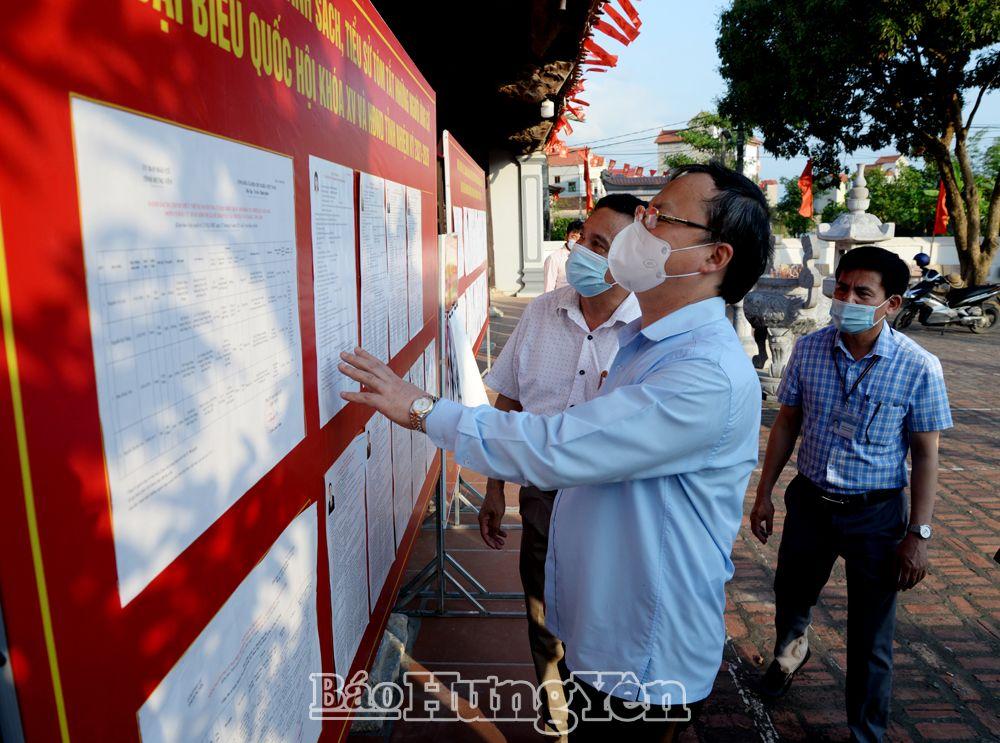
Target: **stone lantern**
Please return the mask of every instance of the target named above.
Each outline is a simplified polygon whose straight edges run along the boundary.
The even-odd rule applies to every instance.
[[[882,223],[876,216],[866,212],[870,202],[863,164],[859,164],[853,184],[847,195],[847,212],[841,215],[831,224],[823,223],[819,225],[817,234],[820,239],[835,243],[835,252],[833,268],[834,273],[844,253],[857,245],[878,243],[893,238],[895,225],[891,223]],[[832,297],[835,280],[831,275],[823,280],[823,294],[827,297]]]
[[[818,256],[811,237],[807,235],[801,238],[803,257],[797,278],[763,276],[743,301],[743,311],[753,330],[753,340],[758,352],[753,357],[765,396],[775,394],[795,341],[800,337],[827,325],[834,282],[833,276],[823,278],[813,264]],[[835,243],[834,270],[844,252],[857,245],[880,242],[894,237],[894,224],[884,224],[876,217],[866,212],[870,202],[864,174],[864,165],[859,165],[857,175],[847,197],[848,212],[840,216],[831,224],[824,223],[819,226],[818,238]]]

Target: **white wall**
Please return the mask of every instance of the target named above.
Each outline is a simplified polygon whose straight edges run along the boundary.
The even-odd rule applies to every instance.
[[[958,272],[959,262],[954,237],[936,237],[932,246],[930,237],[899,237],[876,244],[895,253],[905,261],[912,263],[914,256],[920,252],[927,253],[931,259],[931,264],[943,272]],[[802,259],[802,247],[799,238],[784,238],[776,241],[774,262],[775,266],[800,264]],[[818,253],[816,263],[832,267],[834,259],[834,244],[813,237],[813,244]],[[1000,255],[996,255],[989,276],[991,280],[997,280],[1000,275]]]

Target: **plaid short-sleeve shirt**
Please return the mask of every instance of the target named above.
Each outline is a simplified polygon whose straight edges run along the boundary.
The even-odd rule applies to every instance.
[[[856,361],[844,345],[836,328],[832,325],[801,338],[795,346],[777,392],[779,403],[802,408],[802,431],[797,463],[798,471],[823,489],[840,494],[854,494],[871,490],[905,487],[908,481],[906,459],[911,433],[950,429],[952,421],[941,365],[937,357],[885,324],[870,354]],[[841,418],[851,421],[848,433],[839,428]],[[845,395],[861,377],[860,381],[845,402]]]

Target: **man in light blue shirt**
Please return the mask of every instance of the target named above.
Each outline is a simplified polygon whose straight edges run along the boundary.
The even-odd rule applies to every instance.
[[[730,554],[741,520],[743,495],[757,461],[761,395],[757,376],[725,314],[725,302],[739,301],[761,275],[770,255],[768,209],[760,190],[745,177],[716,164],[684,166],[631,225],[616,236],[609,253],[610,278],[637,295],[642,317],[622,330],[619,352],[598,397],[550,418],[433,400],[366,353],[345,354],[341,369],[366,387],[344,398],[376,407],[393,420],[425,431],[437,445],[452,450],[461,465],[496,478],[560,490],[554,507],[546,572],[547,625],[565,642],[572,738],[628,736],[628,740],[661,739],[676,733],[676,722],[710,694],[723,654],[725,585],[734,572]],[[620,719],[596,722],[580,717],[588,706]]]

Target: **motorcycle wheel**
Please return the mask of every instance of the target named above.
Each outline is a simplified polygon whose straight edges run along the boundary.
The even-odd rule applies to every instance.
[[[998,320],[1000,320],[1000,307],[992,303],[987,303],[982,306],[982,312],[986,322],[978,325],[968,326],[971,332],[979,334],[987,332],[991,330],[997,326]]]
[[[893,327],[898,330],[902,330],[910,326],[916,314],[916,310],[913,306],[908,306],[899,311],[893,321]]]

